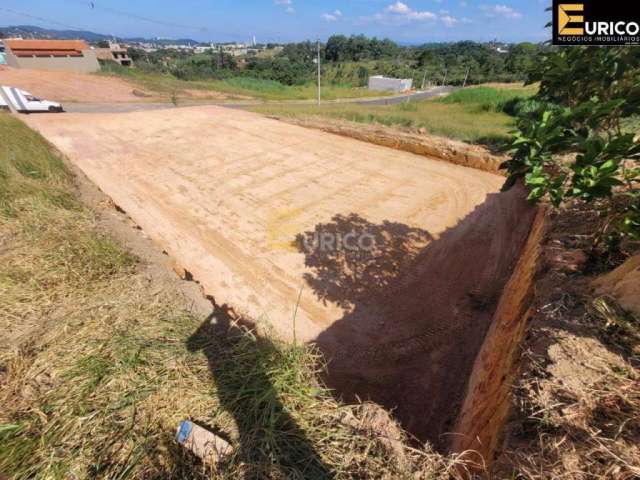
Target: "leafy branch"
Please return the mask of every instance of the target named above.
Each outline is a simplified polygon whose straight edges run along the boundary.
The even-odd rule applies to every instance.
[[[640,140],[634,131],[625,131],[622,120],[640,114],[640,55],[637,49],[626,47],[607,48],[589,47],[573,47],[560,49],[545,55],[534,72],[530,74],[530,82],[540,81],[540,91],[535,100],[539,105],[538,111],[519,119],[511,147],[511,158],[503,164],[509,175],[505,188],[510,188],[518,179],[522,179],[529,190],[529,199],[533,201],[548,200],[555,208],[570,200],[589,202],[600,201],[605,207],[605,214],[615,218],[614,234],[634,240],[640,240]],[[625,207],[620,215],[613,207],[621,204]]]

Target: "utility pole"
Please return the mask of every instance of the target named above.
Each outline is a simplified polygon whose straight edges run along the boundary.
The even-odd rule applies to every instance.
[[[465,88],[468,77],[470,71],[470,67],[468,67],[466,72],[462,87],[463,88]]]
[[[444,70],[444,74],[442,86],[445,86],[446,85],[447,71],[447,67],[445,66]]]
[[[426,79],[428,70],[429,69],[425,69],[425,70],[421,86],[421,90],[424,90],[425,88]]]
[[[317,103],[319,107],[321,103],[321,69],[320,46],[320,41],[318,38],[317,43]]]

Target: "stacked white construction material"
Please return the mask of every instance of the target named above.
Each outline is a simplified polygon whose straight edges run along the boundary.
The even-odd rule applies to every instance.
[[[376,76],[370,76],[368,86],[369,90],[390,91],[402,92],[410,90],[412,87],[412,79],[399,79],[381,76],[380,74]]]

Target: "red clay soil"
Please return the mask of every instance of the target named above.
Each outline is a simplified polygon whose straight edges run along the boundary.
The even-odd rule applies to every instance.
[[[168,101],[169,93],[146,92],[120,78],[112,76],[104,76],[66,71],[46,71],[23,69],[17,69],[6,67],[0,67],[0,86],[5,85],[16,87],[28,91],[36,96],[59,102],[114,103],[133,103],[155,101]],[[187,100],[205,99],[210,100],[224,100],[230,97],[224,93],[208,90],[185,89],[178,92],[180,98]],[[234,95],[234,98],[248,99],[249,97]]]
[[[406,429],[422,440],[427,440],[444,449],[453,439],[445,434],[452,431],[455,417],[461,406],[473,365],[490,325],[502,290],[508,280],[529,233],[535,210],[525,200],[525,194],[519,187],[508,192],[489,194],[485,201],[458,223],[424,248],[414,253],[397,244],[362,269],[365,273],[354,280],[350,268],[336,267],[330,259],[318,262],[313,280],[332,284],[340,299],[353,293],[350,286],[355,283],[364,287],[354,296],[352,309],[318,337],[317,342],[330,360],[328,384],[348,399],[369,398],[395,411],[396,415]],[[400,237],[407,234],[400,228],[393,228]],[[393,271],[392,278],[385,278],[389,270]]]
[[[539,208],[526,244],[513,273],[503,291],[490,328],[475,361],[462,408],[457,420],[455,434],[452,439],[452,449],[460,453],[471,450],[479,453],[484,459],[484,466],[489,468],[506,422],[510,412],[511,390],[518,377],[518,357],[529,317],[535,292],[535,280],[539,267],[541,255],[541,246],[546,230],[544,208]]]
[[[44,71],[24,69],[5,68],[0,69],[0,85],[6,85],[19,88],[28,91],[36,96],[59,102],[132,102],[141,101],[141,98],[133,93],[134,87],[121,79],[66,71]]]
[[[219,305],[229,304],[240,314],[283,337],[299,341],[316,341],[329,360],[329,384],[347,398],[369,398],[393,410],[409,432],[444,447],[463,396],[475,358],[489,327],[498,300],[526,240],[535,212],[519,189],[498,193],[504,179],[500,176],[311,129],[286,124],[251,113],[215,107],[114,114],[73,114],[29,116],[26,120],[72,160],[164,250],[194,276]],[[347,240],[354,231],[368,248],[347,248],[313,242],[318,234]]]
[[[366,124],[340,119],[329,119],[319,116],[291,117],[285,116],[272,118],[308,128],[313,128],[334,134],[353,138],[375,144],[432,158],[436,158],[447,162],[501,175],[506,175],[500,166],[508,157],[492,154],[486,147],[479,145],[473,145],[444,137],[376,124]]]

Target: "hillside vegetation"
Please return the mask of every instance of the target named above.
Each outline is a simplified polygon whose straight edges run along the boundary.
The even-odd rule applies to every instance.
[[[509,46],[507,54],[496,45],[469,41],[441,44],[428,44],[420,46],[401,46],[388,39],[369,38],[362,35],[351,36],[333,35],[320,48],[323,77],[328,84],[348,85],[354,87],[367,85],[368,76],[380,74],[404,78],[413,78],[415,87],[421,87],[423,80],[428,84],[442,84],[462,85],[466,77],[468,85],[489,82],[513,82],[525,80],[527,71],[547,48],[540,44],[522,43]],[[150,53],[136,49],[130,49],[130,54],[139,69],[170,74],[183,80],[222,79],[240,76],[275,81],[285,85],[302,85],[315,81],[316,75],[317,43],[308,41],[281,45],[267,45],[269,54],[251,54],[238,58],[222,51],[211,50],[204,53],[194,54],[189,52],[163,49]]]
[[[368,92],[365,88],[371,75],[385,75],[400,78],[411,78],[416,89],[445,83],[449,85],[476,84],[487,82],[517,82],[525,80],[527,70],[545,49],[542,45],[526,43],[511,45],[506,53],[496,45],[471,42],[461,42],[450,44],[431,44],[419,46],[401,46],[388,39],[368,38],[362,35],[347,37],[336,34],[320,45],[321,69],[323,96],[326,100],[386,94],[379,92]],[[214,90],[233,95],[249,96],[265,100],[298,100],[315,98],[317,77],[317,44],[308,41],[281,45],[268,45],[266,50],[237,57],[223,51],[212,49],[203,53],[163,49],[151,52],[130,48],[129,53],[135,63],[135,69],[123,69],[108,63],[102,66],[107,74],[122,76],[147,89],[169,93],[191,89]]]
[[[317,97],[317,87],[315,83],[308,83],[300,85],[286,85],[274,80],[245,77],[232,77],[221,79],[182,80],[168,73],[134,68],[127,68],[112,64],[103,65],[100,75],[120,77],[144,91],[168,97],[173,97],[179,101],[184,97],[206,99],[206,92],[227,94],[231,99],[235,98],[240,100],[255,99],[268,101],[291,100],[309,100]],[[327,100],[366,97],[390,96],[390,92],[382,92],[370,91],[365,88],[355,88],[348,85],[336,85],[322,85],[322,97]]]

